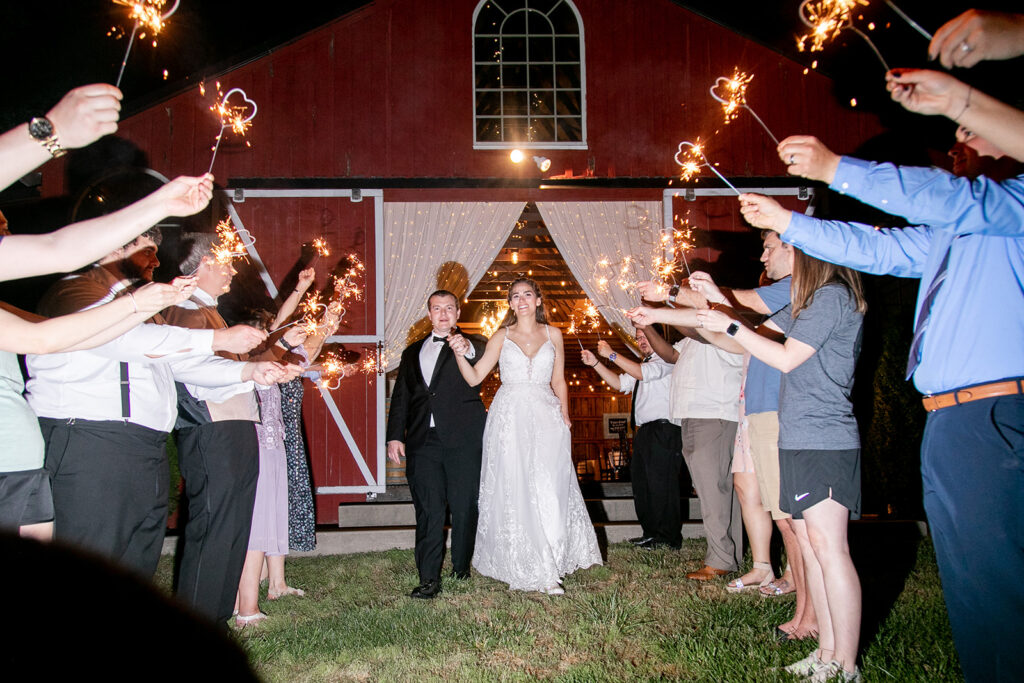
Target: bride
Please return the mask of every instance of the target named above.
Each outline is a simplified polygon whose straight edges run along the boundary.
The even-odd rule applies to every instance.
[[[456,335],[449,340],[462,374],[471,387],[480,384],[498,362],[502,384],[489,409],[484,436],[478,525],[473,565],[481,574],[509,583],[510,589],[562,594],[561,578],[577,569],[602,563],[595,534],[578,485],[572,461],[567,385],[564,378],[561,330],[547,325],[539,289],[534,281],[523,278],[513,281],[508,296],[510,311],[505,324],[489,341],[481,359],[472,367],[463,356],[469,341]]]

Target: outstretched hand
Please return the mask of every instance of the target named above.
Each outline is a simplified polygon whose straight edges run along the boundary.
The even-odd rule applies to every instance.
[[[174,284],[154,283],[149,283],[130,293],[138,313],[152,314],[160,311],[179,302],[180,290]]]
[[[984,60],[999,60],[1008,59],[1024,54],[1024,15],[970,9],[946,23],[936,31],[928,48],[929,59],[938,59],[946,69],[956,67],[971,67]]]
[[[594,367],[598,362],[597,358],[591,351],[587,350],[581,350],[581,362],[589,367]]]
[[[668,298],[668,291],[661,285],[652,281],[641,281],[636,284],[636,288],[642,299],[651,302],[661,302]]]
[[[886,87],[890,91],[892,99],[910,111],[926,115],[944,115],[954,120],[968,107],[970,87],[948,74],[924,69],[893,69],[886,74]]]
[[[150,196],[162,202],[167,216],[190,216],[202,210],[209,204],[213,194],[213,175],[208,173],[198,177],[180,176],[167,183],[154,192]]]
[[[797,135],[788,137],[781,141],[777,149],[780,158],[787,166],[787,172],[791,175],[800,176],[829,183],[833,181],[841,157],[835,154],[814,136]]]
[[[697,318],[698,326],[713,332],[724,332],[729,325],[733,322],[733,318],[721,311],[710,309],[698,311],[696,316]]]
[[[312,266],[299,272],[296,286],[296,290],[301,294],[306,292],[313,282],[315,278],[315,270]]]
[[[123,96],[120,90],[109,84],[98,83],[79,87],[70,91],[46,114],[62,147],[71,149],[80,148],[90,144],[105,135],[116,132],[121,107],[120,102]]]
[[[701,271],[694,271],[689,278],[690,287],[694,290],[702,294],[709,302],[718,303],[727,303],[727,299],[708,273]]]
[[[771,229],[782,235],[788,227],[793,212],[782,207],[778,202],[771,198],[762,195],[750,193],[740,194],[741,213],[749,224],[756,228]]]
[[[246,353],[263,342],[267,336],[266,332],[247,325],[237,325],[224,329],[214,330],[213,351],[224,351],[237,354]]]
[[[625,315],[637,325],[649,326],[659,322],[654,316],[654,309],[650,307],[640,306],[627,311]]]

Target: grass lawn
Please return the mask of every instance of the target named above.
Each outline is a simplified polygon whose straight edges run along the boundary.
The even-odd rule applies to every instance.
[[[705,584],[685,580],[685,573],[701,565],[704,541],[686,541],[681,551],[645,551],[623,544],[609,546],[606,566],[576,572],[565,580],[565,596],[510,592],[502,584],[475,574],[467,581],[445,580],[442,594],[431,602],[406,598],[417,582],[412,551],[391,551],[347,556],[288,559],[289,583],[306,589],[307,597],[262,603],[270,618],[257,627],[241,630],[237,636],[259,676],[266,681],[358,681],[395,680],[522,681],[538,679],[564,681],[680,680],[709,681],[782,681],[795,679],[772,670],[801,658],[813,648],[811,643],[776,644],[771,631],[792,613],[792,598],[764,599],[753,593],[727,595],[723,580]],[[861,663],[865,681],[953,681],[961,678],[944,607],[931,544],[875,526],[875,530],[851,534],[851,544],[864,587],[865,620]],[[164,557],[156,581],[170,589],[170,560]]]

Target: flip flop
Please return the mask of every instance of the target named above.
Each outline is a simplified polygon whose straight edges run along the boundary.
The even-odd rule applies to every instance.
[[[770,582],[766,585],[760,587],[759,591],[762,597],[768,598],[777,597],[794,592],[795,588],[790,583],[784,579],[779,579]]]

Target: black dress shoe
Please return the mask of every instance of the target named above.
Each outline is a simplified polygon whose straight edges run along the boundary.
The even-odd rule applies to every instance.
[[[454,579],[461,580],[470,579],[470,570],[458,571],[454,570],[451,573],[451,577]]]
[[[653,538],[648,536],[641,536],[629,539],[630,543],[637,546],[641,546],[653,540]]]
[[[433,599],[441,590],[441,583],[440,579],[433,579],[424,582],[418,586],[410,593],[410,597],[422,599]]]

